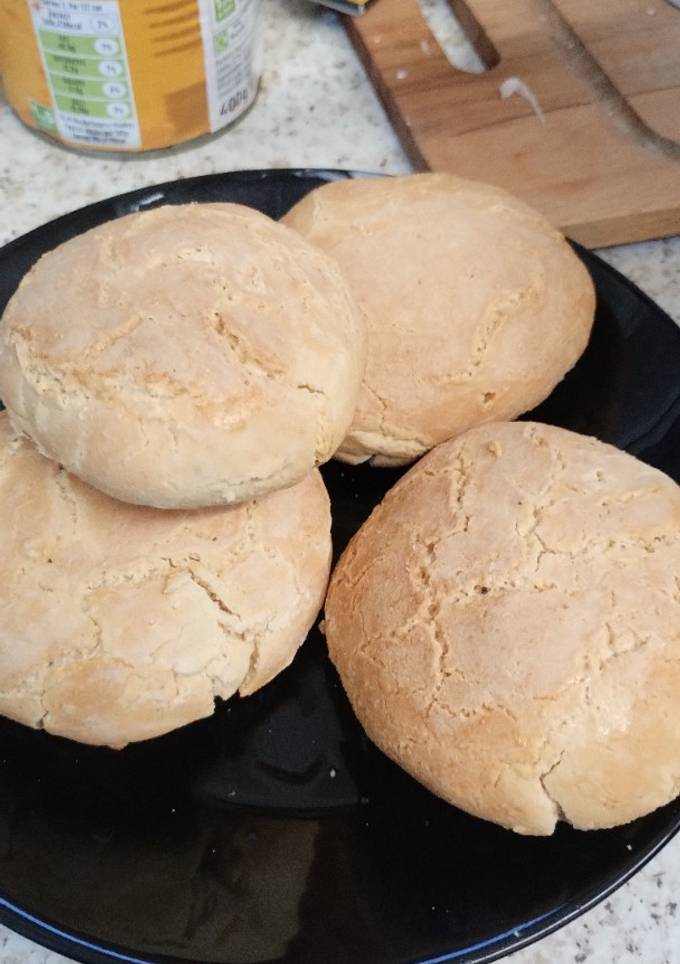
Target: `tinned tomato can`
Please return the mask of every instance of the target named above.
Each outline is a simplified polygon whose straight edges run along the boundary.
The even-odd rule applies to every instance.
[[[70,146],[106,151],[143,151],[168,147],[224,128],[247,110],[257,95],[260,76],[260,0],[0,0],[0,65],[7,101],[26,124]]]

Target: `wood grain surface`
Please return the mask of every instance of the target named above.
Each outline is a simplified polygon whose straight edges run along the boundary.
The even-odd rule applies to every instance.
[[[374,0],[362,18],[347,18],[347,29],[416,168],[448,171],[496,183],[531,202],[569,235],[587,245],[602,246],[680,233],[680,12],[662,0],[470,0],[451,3],[488,70],[478,75],[453,68],[429,27],[416,0]],[[539,111],[521,94],[501,97],[501,85],[513,77],[522,82],[534,97]]]

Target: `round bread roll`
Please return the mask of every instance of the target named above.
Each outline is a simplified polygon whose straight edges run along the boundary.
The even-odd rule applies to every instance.
[[[337,268],[327,256],[288,229],[252,209],[229,203],[164,207],[115,220],[76,237],[44,256],[23,280],[5,312],[0,333],[0,393],[15,428],[30,436],[42,451],[82,479],[122,501],[167,508],[186,508],[237,503],[297,482],[334,453],[350,424],[365,363],[365,325]]]
[[[329,571],[331,549],[329,499],[317,470],[295,486],[240,506],[169,512],[117,502],[69,475],[57,464],[40,456],[27,440],[13,438],[4,412],[0,418],[0,491],[4,520],[0,538],[0,713],[25,724],[85,743],[122,747],[129,742],[154,737],[213,713],[215,698],[251,694],[289,665],[322,605]]]
[[[288,213],[283,221],[336,258],[368,320],[368,362],[355,416],[337,457],[349,463],[371,462],[382,466],[406,464],[437,444],[484,422],[514,418],[544,400],[585,350],[593,322],[595,297],[589,274],[564,239],[540,214],[498,188],[446,174],[422,174],[382,179],[344,180],[326,184],[309,194]]]
[[[466,811],[524,834],[549,835],[560,818],[583,830],[624,824],[672,800],[680,788],[680,488],[666,475],[597,440],[533,422],[481,426],[435,449],[397,483],[352,541],[334,572],[326,606],[326,631],[330,653],[358,717],[372,741],[433,792]]]

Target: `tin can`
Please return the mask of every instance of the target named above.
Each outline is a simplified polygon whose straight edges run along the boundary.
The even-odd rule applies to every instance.
[[[225,127],[241,115],[256,98],[260,77],[259,36],[260,0],[0,0],[0,64],[7,101],[26,124],[70,146],[105,151],[142,151],[168,147]]]

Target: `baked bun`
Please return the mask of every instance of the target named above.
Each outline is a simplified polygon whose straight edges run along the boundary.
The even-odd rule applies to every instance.
[[[41,451],[84,480],[120,500],[168,509],[237,503],[295,483],[333,455],[351,421],[365,362],[365,325],[333,261],[291,231],[250,208],[229,204],[167,206],[121,218],[88,231],[45,255],[26,276],[6,309],[0,334],[0,393],[15,428],[32,437]]]
[[[560,818],[583,830],[624,824],[672,800],[680,789],[680,487],[662,473],[597,440],[536,423],[508,423],[482,426],[433,450],[393,488],[352,541],[334,572],[326,606],[326,631],[330,653],[358,717],[372,741],[433,792],[466,811],[525,834],[549,835]]]
[[[162,734],[213,712],[215,698],[255,692],[289,664],[321,607],[329,571],[331,549],[329,499],[317,470],[295,486],[241,506],[170,512],[120,503],[86,485],[40,455],[26,439],[13,439],[5,413],[0,416],[0,492],[4,521],[0,536],[0,713],[25,724],[86,743],[116,747]]]
[[[323,185],[304,198],[284,217],[284,222],[336,258],[367,318],[369,347],[366,372],[352,426],[337,455],[351,464],[370,460],[376,465],[404,465],[435,445],[484,422],[514,418],[542,401],[580,357],[588,342],[594,314],[595,296],[589,274],[564,239],[541,215],[499,188],[445,174],[421,174],[383,179],[343,180]]]

